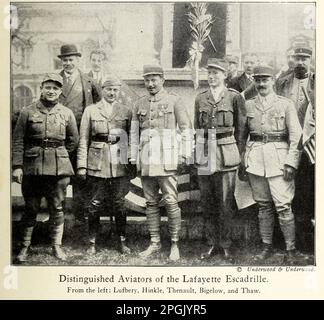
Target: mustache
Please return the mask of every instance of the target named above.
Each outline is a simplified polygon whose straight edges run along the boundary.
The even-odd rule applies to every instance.
[[[302,78],[306,76],[307,72],[307,68],[301,65],[297,65],[299,66],[295,66],[294,71],[295,74],[297,78]]]
[[[261,86],[257,86],[257,89],[266,89],[266,86],[260,85]]]

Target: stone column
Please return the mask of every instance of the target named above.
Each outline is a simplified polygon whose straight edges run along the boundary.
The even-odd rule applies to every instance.
[[[162,66],[167,69],[172,68],[172,64],[173,42],[173,27],[174,7],[174,3],[163,3],[162,5],[163,19],[162,17],[163,33],[162,46],[160,58]]]
[[[226,32],[226,54],[236,55],[236,56],[240,57],[241,53],[240,40],[240,16],[241,4],[237,3],[228,3],[227,6]]]
[[[143,64],[157,63],[157,53],[154,47],[154,19],[155,19],[153,6],[157,4],[143,3],[142,4],[135,3],[133,4],[120,5],[119,10],[116,14],[116,41],[111,63],[116,71],[122,72],[132,70],[142,70]]]

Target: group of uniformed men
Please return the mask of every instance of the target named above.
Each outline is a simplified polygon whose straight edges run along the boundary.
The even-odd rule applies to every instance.
[[[170,260],[177,261],[181,258],[178,244],[181,225],[181,214],[177,197],[177,170],[179,165],[195,164],[199,184],[209,250],[201,255],[201,259],[207,259],[216,253],[221,253],[226,261],[233,262],[234,258],[231,249],[231,226],[233,215],[237,209],[234,193],[237,170],[240,180],[249,180],[254,198],[259,207],[259,224],[263,247],[255,259],[260,262],[271,256],[275,213],[279,216],[280,225],[286,244],[286,262],[294,264],[295,258],[295,222],[291,205],[295,192],[295,176],[300,159],[301,149],[300,144],[306,109],[311,105],[314,109],[314,74],[310,72],[311,49],[304,47],[293,48],[294,66],[276,79],[273,68],[257,64],[256,55],[248,54],[243,59],[244,73],[234,74],[238,59],[208,59],[208,90],[196,95],[193,127],[187,109],[179,96],[164,89],[164,71],[160,65],[145,65],[143,69],[144,82],[148,94],[138,99],[132,107],[118,101],[122,83],[114,76],[104,77],[99,67],[105,53],[96,50],[89,56],[94,69],[87,75],[78,69],[78,60],[81,55],[73,43],[61,47],[62,72],[58,74],[46,74],[41,84],[41,95],[39,100],[21,111],[13,135],[13,180],[22,184],[22,191],[25,201],[25,213],[22,219],[22,245],[17,258],[18,263],[26,261],[42,196],[47,199],[50,221],[50,234],[54,256],[64,261],[67,257],[61,247],[64,225],[64,202],[67,185],[71,182],[73,187],[73,212],[77,219],[84,219],[84,210],[87,210],[89,233],[88,254],[95,254],[100,217],[104,210],[112,211],[115,218],[120,253],[127,254],[131,252],[126,242],[126,220],[125,197],[129,190],[130,180],[139,174],[146,202],[147,223],[150,236],[150,246],[139,255],[145,259],[161,251],[160,230],[160,189],[168,217],[168,226],[171,239]],[[305,158],[305,167],[311,167]],[[311,210],[309,203],[304,210]]]

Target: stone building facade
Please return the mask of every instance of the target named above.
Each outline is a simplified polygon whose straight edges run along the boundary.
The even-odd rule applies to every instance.
[[[11,58],[12,86],[12,112],[16,113],[39,96],[39,82],[44,72],[58,72],[62,66],[57,56],[60,46],[64,43],[76,43],[82,53],[81,68],[85,71],[89,70],[89,53],[93,48],[100,47],[107,53],[107,69],[112,70],[131,86],[140,96],[144,91],[141,74],[143,63],[160,63],[166,70],[166,85],[184,97],[191,112],[196,93],[191,82],[191,71],[186,65],[192,40],[187,15],[190,9],[190,3],[94,3],[12,3],[17,8],[18,28],[12,32]],[[241,57],[242,53],[250,51],[257,52],[264,61],[272,63],[278,69],[285,64],[285,51],[296,38],[307,41],[314,47],[315,32],[314,27],[315,8],[311,4],[289,3],[228,3],[210,2],[207,11],[213,15],[214,20],[209,39],[205,44],[201,65],[203,68],[208,56],[222,57],[226,54],[234,54]],[[202,71],[200,75],[202,87],[206,85],[206,73]]]

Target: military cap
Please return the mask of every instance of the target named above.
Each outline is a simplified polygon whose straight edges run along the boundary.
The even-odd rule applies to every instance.
[[[274,70],[271,66],[267,65],[260,65],[255,67],[254,66],[253,73],[253,77],[273,77],[274,75]]]
[[[66,45],[62,45],[60,49],[60,55],[57,56],[60,58],[67,56],[75,55],[81,57],[81,53],[79,52],[78,51],[76,45],[72,44],[64,44]]]
[[[300,56],[311,57],[312,55],[312,49],[309,47],[296,47],[294,50],[294,56]]]
[[[207,62],[207,67],[210,68],[215,68],[220,70],[224,72],[226,72],[228,68],[228,63],[225,59],[209,58]]]
[[[163,75],[164,73],[162,67],[158,65],[144,65],[143,68],[143,77],[144,77],[148,75]]]
[[[228,55],[227,54],[226,59],[228,62],[229,63],[233,63],[238,64],[239,62],[239,58],[236,56],[232,55]]]
[[[122,84],[120,80],[116,77],[110,76],[112,77],[108,77],[103,80],[102,87],[113,86],[121,86]]]
[[[46,73],[41,83],[43,84],[43,83],[47,81],[51,81],[59,83],[62,88],[63,84],[63,79],[61,75],[54,73]]]

